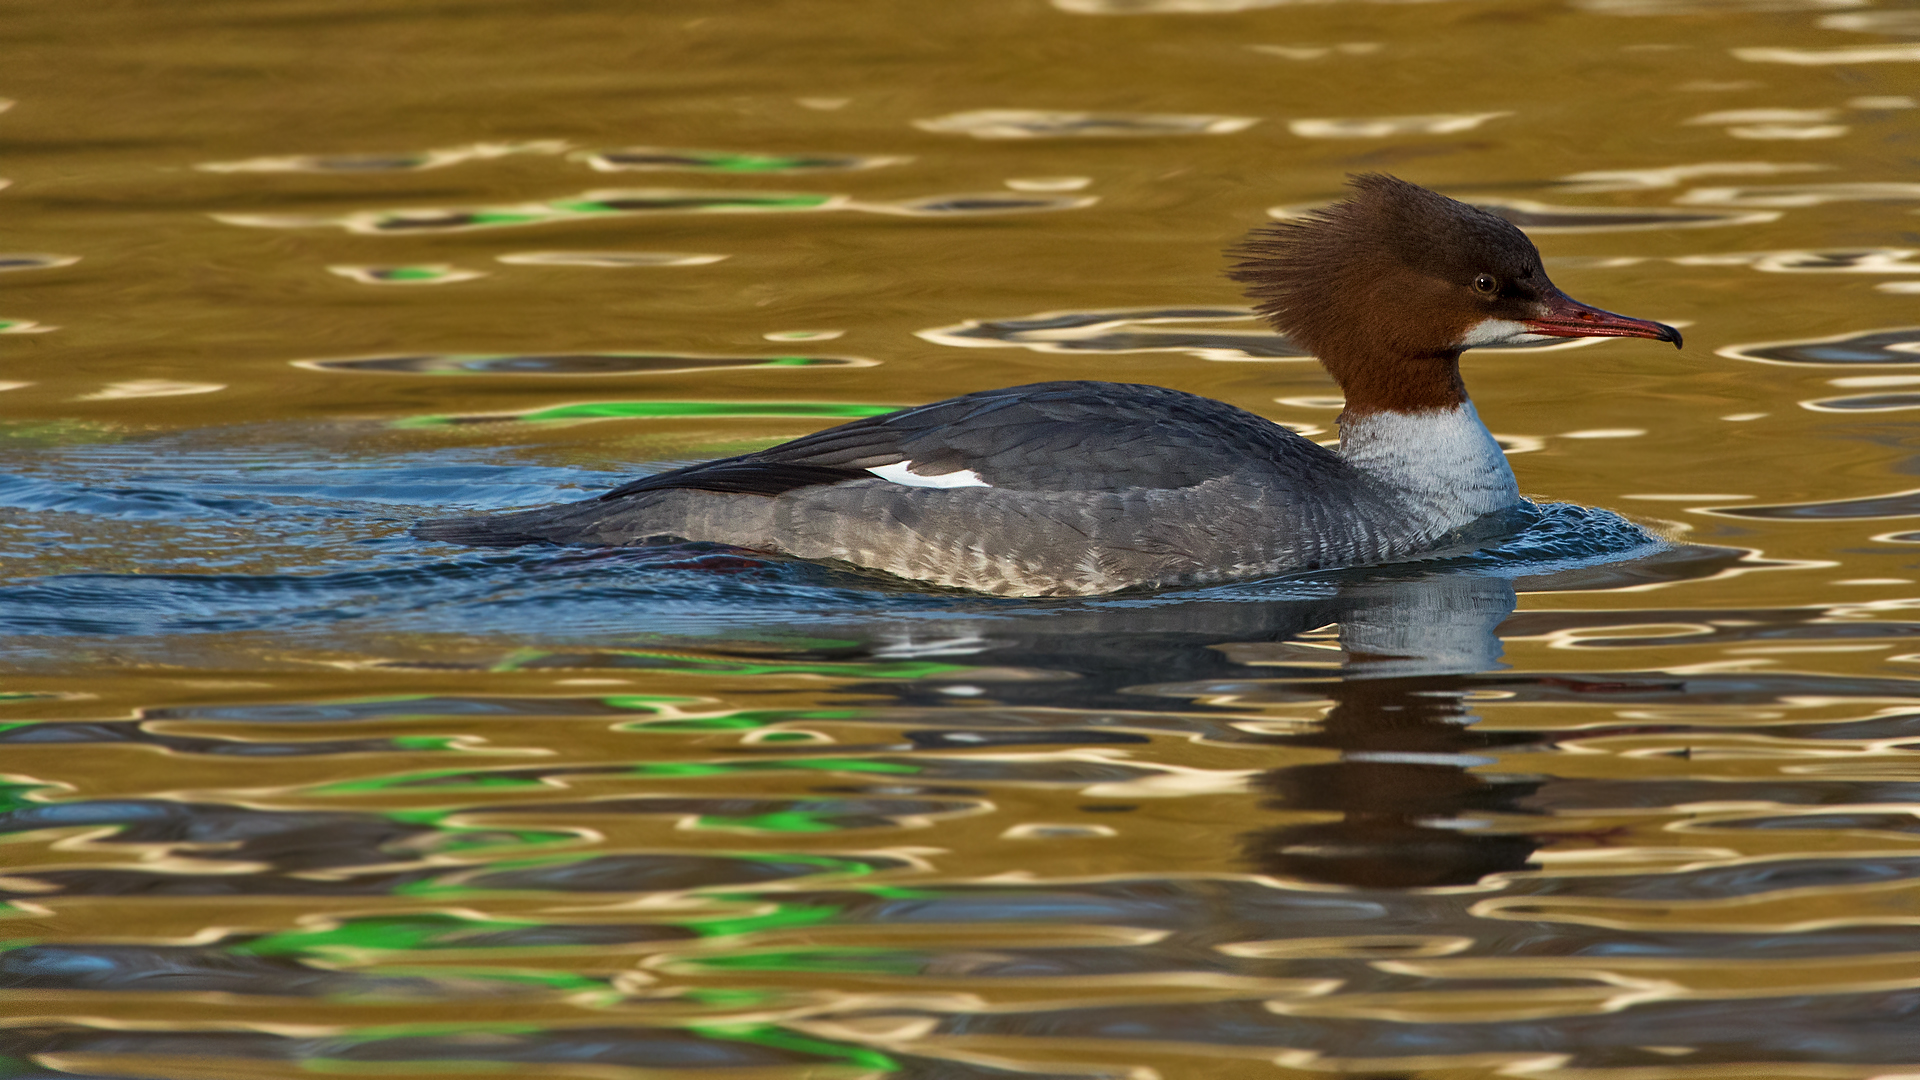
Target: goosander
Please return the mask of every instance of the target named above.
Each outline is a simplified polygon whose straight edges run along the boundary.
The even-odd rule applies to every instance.
[[[1522,501],[1504,454],[1475,412],[1458,369],[1462,350],[1570,337],[1641,337],[1682,344],[1677,329],[1572,301],[1548,280],[1536,247],[1511,222],[1392,176],[1353,176],[1351,197],[1313,214],[1256,228],[1235,251],[1231,270],[1270,325],[1316,357],[1345,393],[1338,452],[1229,404],[1157,386],[1091,381],[1057,381],[983,391],[844,424],[772,448],[640,478],[587,500],[519,512],[423,521],[412,530],[418,538],[487,546],[539,543],[616,546],[684,539],[850,564],[925,583],[1010,596],[1063,596],[1229,580],[1300,570],[1394,562],[1468,546],[1510,532]]]

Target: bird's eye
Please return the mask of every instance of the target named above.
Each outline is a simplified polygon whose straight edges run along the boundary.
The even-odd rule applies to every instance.
[[[1498,283],[1493,276],[1486,274],[1481,274],[1474,279],[1473,288],[1478,292],[1485,295],[1490,295],[1497,291]]]

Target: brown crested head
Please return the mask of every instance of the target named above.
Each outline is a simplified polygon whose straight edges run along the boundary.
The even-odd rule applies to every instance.
[[[1247,293],[1270,324],[1319,359],[1346,393],[1348,412],[1415,412],[1455,407],[1468,398],[1457,367],[1461,350],[1476,345],[1517,343],[1549,336],[1644,336],[1679,342],[1671,327],[1613,315],[1569,301],[1546,277],[1536,247],[1516,226],[1488,211],[1384,174],[1352,176],[1350,198],[1302,217],[1259,226],[1230,254],[1239,260],[1228,274],[1247,285]]]

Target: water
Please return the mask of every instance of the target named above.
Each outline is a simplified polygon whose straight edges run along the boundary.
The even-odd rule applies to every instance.
[[[239,1080],[333,1072],[416,1075],[860,1077],[1889,1078],[1920,1073],[1920,618],[1914,140],[1915,9],[1842,0],[1609,0],[1288,5],[1254,0],[998,0],[888,8],[823,4],[382,5],[360,0],[1,6],[0,207],[0,722],[0,1076]],[[1332,439],[1339,392],[1311,360],[1249,320],[1218,253],[1256,223],[1336,198],[1344,172],[1383,169],[1494,208],[1536,236],[1555,281],[1582,301],[1686,326],[1688,349],[1618,340],[1468,354],[1468,384],[1539,510],[1515,538],[1473,556],[1158,594],[1039,601],[984,598],[724,549],[470,551],[407,538],[417,518],[583,497],[648,470],[763,446],[842,420],[984,387],[1072,376],[1150,381],[1210,395]]]

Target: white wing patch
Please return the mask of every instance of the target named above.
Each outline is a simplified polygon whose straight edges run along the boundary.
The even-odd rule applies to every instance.
[[[992,486],[972,470],[963,470],[937,475],[922,475],[911,472],[912,464],[909,460],[888,465],[868,468],[867,471],[881,478],[903,486],[926,488],[952,488],[975,487],[987,488]]]

